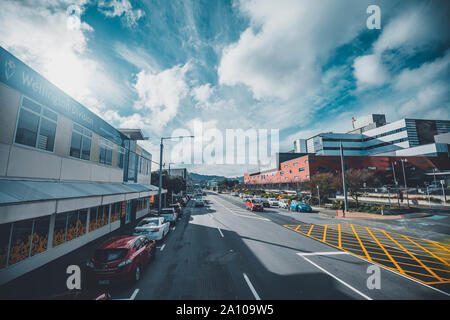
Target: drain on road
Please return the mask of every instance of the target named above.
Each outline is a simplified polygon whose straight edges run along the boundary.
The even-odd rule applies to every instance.
[[[413,237],[386,231],[379,229],[366,227],[355,224],[305,224],[303,225],[283,225],[287,228],[304,235],[360,257],[426,284],[437,284],[450,283],[450,246],[447,244]]]

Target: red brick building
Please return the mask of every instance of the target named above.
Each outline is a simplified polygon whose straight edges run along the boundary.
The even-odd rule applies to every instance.
[[[327,156],[305,155],[298,158],[281,162],[279,168],[250,174],[244,174],[244,183],[249,185],[262,184],[294,183],[309,180],[314,174],[327,172],[335,174],[340,174],[341,170],[341,162],[339,156]],[[418,156],[402,157],[380,156],[345,156],[345,163],[346,169],[352,168],[357,169],[372,170],[381,173],[392,175],[393,169],[393,163],[396,176],[399,181],[403,180],[403,173],[400,159],[407,159],[405,166],[408,176],[408,182],[412,181],[423,175],[427,172],[432,172],[433,168],[437,171],[450,170],[450,159],[447,157],[428,157]]]

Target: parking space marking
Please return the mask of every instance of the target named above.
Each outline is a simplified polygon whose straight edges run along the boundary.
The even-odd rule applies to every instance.
[[[140,289],[135,289],[135,290],[130,298],[130,300],[134,300]]]
[[[163,251],[166,245],[167,244],[163,244],[160,249],[160,251]]]
[[[317,268],[330,276],[350,289],[360,295],[367,300],[371,300],[373,299],[369,297],[358,290],[349,284],[342,280],[323,268],[318,265],[309,259],[305,257],[305,256],[298,253],[296,254],[298,255],[308,262],[313,265]]]
[[[248,277],[246,274],[247,273],[243,273],[244,278],[251,291],[254,296],[256,300],[261,300],[261,299],[253,286]]]
[[[220,228],[218,226],[217,228],[222,238],[224,237],[224,236]]]
[[[410,279],[426,285],[450,283],[450,248],[448,244],[403,235],[375,228],[371,228],[354,224],[329,224],[325,225],[317,224],[304,224],[302,225],[284,225],[286,228],[336,248],[352,254],[364,260],[371,262]]]

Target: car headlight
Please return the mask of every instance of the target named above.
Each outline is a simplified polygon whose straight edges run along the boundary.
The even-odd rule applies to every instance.
[[[87,261],[86,263],[86,267],[90,268],[94,268],[94,264],[90,261]]]
[[[119,263],[118,267],[122,267],[127,265],[131,263],[132,263],[132,259],[128,259],[128,260],[123,261],[120,263]]]

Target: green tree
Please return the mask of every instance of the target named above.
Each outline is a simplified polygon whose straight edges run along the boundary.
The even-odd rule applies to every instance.
[[[304,182],[303,185],[306,190],[310,191],[312,195],[317,196],[318,193],[317,186],[319,189],[321,201],[328,200],[328,198],[331,194],[335,194],[337,190],[342,189],[340,188],[339,179],[331,173],[320,173],[311,177],[309,181]]]
[[[350,169],[346,171],[346,184],[347,190],[349,194],[356,202],[356,206],[359,207],[359,198],[363,193],[364,183],[370,183],[374,178],[374,172],[360,169]]]

